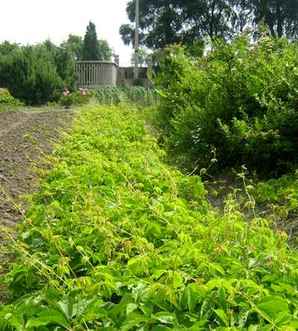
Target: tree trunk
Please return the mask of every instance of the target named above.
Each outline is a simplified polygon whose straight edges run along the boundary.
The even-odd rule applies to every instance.
[[[281,38],[283,35],[283,18],[281,4],[280,2],[284,0],[277,0],[276,6],[277,5],[276,11],[277,27],[277,36]]]

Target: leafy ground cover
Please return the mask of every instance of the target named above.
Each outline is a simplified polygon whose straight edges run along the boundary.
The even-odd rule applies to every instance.
[[[16,254],[15,264],[5,280],[10,290],[10,300],[0,308],[0,330],[143,330],[296,330],[298,326],[298,260],[296,252],[288,248],[286,234],[272,232],[265,219],[254,219],[247,223],[234,201],[226,202],[224,215],[220,215],[207,204],[205,189],[199,177],[185,175],[163,163],[164,154],[152,137],[146,133],[142,116],[139,111],[122,106],[114,107],[87,106],[79,114],[71,134],[66,137],[57,149],[52,161],[53,167],[44,180],[38,193],[32,197],[32,206],[20,228],[19,237],[12,247]]]
[[[45,156],[51,153],[55,141],[59,139],[61,133],[69,127],[71,123],[73,112],[54,109],[43,108],[33,110],[27,107],[9,107],[0,113],[0,218],[0,276],[5,272],[10,260],[11,253],[5,250],[7,243],[3,234],[10,230],[12,236],[15,232],[15,226],[21,219],[27,206],[24,195],[34,191],[38,188],[39,177],[34,169],[38,166],[39,172],[48,165],[44,161]],[[7,294],[2,285],[0,285],[0,305]]]
[[[214,207],[223,212],[225,207],[225,201],[231,199],[236,200],[240,210],[246,216],[247,220],[257,217],[265,218],[270,221],[271,227],[276,231],[283,231],[287,232],[289,245],[297,249],[298,245],[298,225],[297,221],[298,213],[298,182],[297,171],[291,174],[285,175],[279,178],[260,182],[257,178],[250,176],[246,168],[239,173],[235,171],[226,172],[218,176],[205,176],[203,181],[205,187],[208,192],[208,200]]]
[[[294,172],[296,173],[283,176],[277,179],[273,179],[263,182],[259,182],[256,186],[253,193],[254,193],[256,201],[261,207],[267,211],[267,215],[272,219],[277,226],[285,228],[296,247],[298,244],[298,226],[297,222],[298,212],[298,171]]]

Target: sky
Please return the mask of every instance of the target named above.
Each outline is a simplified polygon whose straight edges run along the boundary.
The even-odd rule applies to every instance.
[[[49,39],[54,43],[58,44],[67,39],[69,34],[74,34],[84,36],[87,24],[90,20],[96,24],[99,39],[106,39],[116,54],[120,54],[120,65],[125,66],[130,64],[132,51],[130,47],[124,45],[119,34],[120,25],[128,22],[126,11],[126,5],[128,0],[26,0],[0,0],[0,42],[7,40],[11,42],[16,42],[22,44],[34,44]]]

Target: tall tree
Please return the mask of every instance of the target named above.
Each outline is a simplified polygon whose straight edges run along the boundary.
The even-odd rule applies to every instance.
[[[287,36],[290,39],[298,38],[298,0],[253,0],[252,3],[253,8],[255,17],[255,23],[258,24],[263,21],[268,27],[272,36],[277,37]]]
[[[212,39],[217,37],[221,37],[227,40],[232,38],[247,28],[252,28],[263,21],[268,25],[272,34],[278,36],[284,35],[290,37],[297,36],[298,32],[297,26],[298,4],[298,0],[253,0],[249,1],[243,0],[140,0],[140,43],[148,47],[155,49],[162,48],[168,44],[181,43],[188,45],[208,37]],[[127,6],[127,10],[128,16],[132,24],[126,24],[121,26],[120,31],[124,43],[129,44],[134,42],[135,0],[131,0]]]
[[[239,6],[242,0],[171,0],[140,0],[140,16],[141,42],[148,47],[154,49],[161,48],[169,44],[178,43],[191,44],[206,37],[214,38],[217,37],[230,38],[245,26],[234,22],[238,22],[237,17],[245,13],[243,6]],[[123,40],[126,44],[133,43],[133,36],[134,24],[121,25],[120,32]],[[135,0],[131,0],[127,6],[127,11],[130,21],[134,23],[135,17]]]
[[[5,41],[1,44],[0,45],[0,56],[3,55],[7,55],[11,54],[14,51],[19,48],[19,45],[14,43],[10,43],[9,41]]]
[[[151,65],[153,60],[152,58],[152,54],[148,52],[148,50],[143,47],[140,47],[137,54],[138,58],[138,64],[140,67],[149,66]],[[131,58],[131,62],[132,66],[135,66],[135,54],[134,52]]]
[[[101,40],[98,40],[100,54],[99,55],[99,59],[102,60],[106,61],[110,61],[112,57],[112,51],[107,41],[105,40],[99,39]]]
[[[110,60],[112,55],[112,51],[109,46],[107,42],[104,40],[98,40],[95,23],[89,22],[83,43],[82,54],[82,59],[85,60]]]
[[[74,60],[78,60],[82,59],[83,40],[81,36],[74,35],[70,34],[68,37],[68,39],[61,44],[61,47],[68,50],[72,55],[74,59]]]
[[[100,53],[97,35],[95,23],[89,22],[86,33],[84,39],[83,45],[82,56],[83,60],[100,60]]]

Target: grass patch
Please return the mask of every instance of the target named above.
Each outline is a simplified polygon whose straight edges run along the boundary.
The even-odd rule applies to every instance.
[[[60,145],[56,151],[52,169],[42,183],[39,193],[33,196],[32,205],[20,230],[18,239],[13,246],[17,256],[15,264],[6,278],[10,291],[10,303],[0,308],[0,330],[156,330],[296,330],[298,325],[298,264],[297,253],[288,249],[286,234],[274,233],[263,219],[255,219],[248,223],[232,201],[227,203],[224,216],[217,214],[208,206],[204,187],[199,177],[186,176],[162,162],[164,155],[153,138],[145,132],[144,121],[139,111],[125,107],[101,107],[91,106],[83,109],[77,119],[72,132]]]

